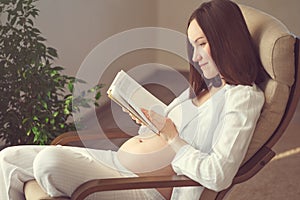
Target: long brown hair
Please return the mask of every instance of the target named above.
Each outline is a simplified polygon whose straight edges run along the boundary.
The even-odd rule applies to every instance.
[[[262,68],[260,60],[248,29],[244,18],[240,9],[236,4],[229,0],[211,0],[213,1],[203,3],[200,7],[193,12],[188,22],[188,27],[193,19],[195,19],[203,31],[210,46],[212,59],[214,60],[220,73],[228,84],[237,85],[239,84],[244,85],[252,85],[252,83],[261,81],[261,77],[258,78],[258,74]],[[198,67],[191,60],[193,48],[187,41],[188,49],[188,53],[190,61],[190,84],[196,95],[199,95],[202,90],[207,90],[207,86],[198,71]]]

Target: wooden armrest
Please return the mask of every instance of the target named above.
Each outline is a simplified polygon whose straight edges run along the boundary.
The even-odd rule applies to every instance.
[[[88,196],[88,195],[93,193],[102,191],[121,190],[135,189],[154,188],[178,187],[187,186],[201,186],[200,184],[192,180],[187,177],[182,175],[178,176],[175,175],[171,176],[157,176],[139,177],[121,178],[101,179],[91,180],[84,183],[77,188],[73,193],[70,200],[82,200]]]
[[[187,177],[182,175],[178,176],[174,175],[172,176],[156,176],[125,178],[99,179],[91,180],[84,183],[77,188],[74,192],[71,197],[72,200],[82,200],[90,194],[95,192],[115,190],[139,189],[150,188],[159,188],[174,187],[197,186],[201,186],[199,183],[194,181]],[[222,191],[217,194],[216,192],[216,197],[222,199],[234,184],[238,184],[247,180],[257,173],[259,170],[263,168],[265,164],[269,162],[275,154],[272,150],[266,147],[264,147],[258,151],[255,156],[243,165],[238,172],[233,181],[233,184],[229,188]]]
[[[90,141],[100,139],[111,139],[124,138],[128,138],[133,137],[123,132],[119,129],[110,129],[106,131],[105,130],[105,134],[101,134],[97,133],[97,131],[90,130],[86,131],[80,131],[80,137],[77,131],[72,131],[64,133],[55,138],[51,143],[51,145],[67,145],[73,142]]]

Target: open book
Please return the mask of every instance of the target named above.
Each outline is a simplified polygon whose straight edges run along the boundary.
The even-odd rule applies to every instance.
[[[167,106],[157,98],[137,82],[125,72],[122,69],[116,76],[112,83],[107,92],[109,98],[111,99],[119,105],[129,112],[138,119],[145,125],[151,129],[155,133],[159,133],[158,129],[153,125],[143,113],[140,108],[143,108],[149,110],[153,110],[159,114],[164,115],[164,111]]]

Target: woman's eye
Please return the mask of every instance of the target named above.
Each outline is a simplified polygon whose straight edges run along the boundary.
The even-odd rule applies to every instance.
[[[200,43],[195,43],[194,48],[199,47],[203,47],[208,43],[204,42],[198,42]]]

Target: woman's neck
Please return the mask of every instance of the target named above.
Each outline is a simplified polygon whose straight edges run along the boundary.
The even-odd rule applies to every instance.
[[[193,99],[193,103],[198,107],[200,106],[211,97],[221,89],[225,86],[226,82],[222,79],[222,83],[220,87],[216,87],[212,86],[208,88],[210,89],[204,91],[199,94],[201,95],[199,95]]]
[[[221,89],[225,86],[225,81],[222,80],[222,82],[221,86],[217,87],[215,87],[213,86],[208,89],[210,94],[210,96],[212,96]]]

